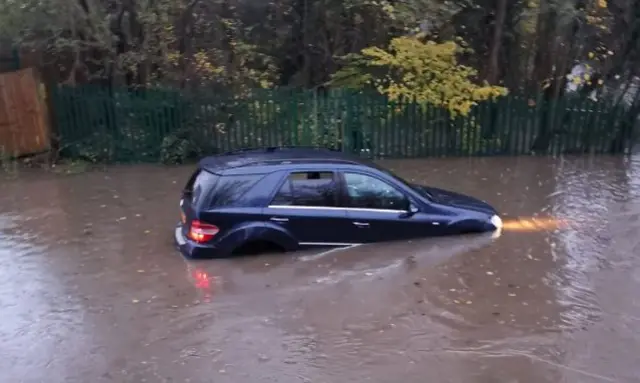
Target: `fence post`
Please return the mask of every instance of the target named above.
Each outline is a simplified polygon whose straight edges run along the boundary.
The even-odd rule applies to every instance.
[[[13,47],[12,45],[12,58],[14,70],[19,70],[21,67],[20,52],[19,48],[14,45]]]

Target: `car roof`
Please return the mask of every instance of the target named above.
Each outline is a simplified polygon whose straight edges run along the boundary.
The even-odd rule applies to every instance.
[[[199,167],[213,173],[221,174],[258,173],[272,171],[277,167],[290,168],[300,165],[352,165],[371,166],[370,161],[350,154],[326,148],[293,146],[286,146],[282,147],[273,147],[242,149],[214,156],[205,157],[199,162]]]

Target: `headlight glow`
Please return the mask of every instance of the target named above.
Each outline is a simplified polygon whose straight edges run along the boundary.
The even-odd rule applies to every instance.
[[[490,220],[490,222],[496,229],[497,230],[501,230],[503,227],[503,223],[501,218],[497,215],[493,215]]]

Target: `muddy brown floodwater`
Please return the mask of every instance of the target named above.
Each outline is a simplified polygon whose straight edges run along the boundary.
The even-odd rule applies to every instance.
[[[411,180],[475,195],[495,205],[507,217],[535,217],[566,220],[568,226],[557,228],[528,226],[520,230],[506,230],[501,237],[466,236],[364,246],[327,252],[310,252],[194,262],[186,261],[172,247],[172,230],[178,219],[178,194],[192,167],[168,168],[146,166],[114,167],[101,171],[65,176],[27,172],[0,181],[0,382],[213,382],[217,383],[274,382],[420,382],[541,383],[640,382],[640,158],[590,158],[507,158],[389,161],[382,163]]]

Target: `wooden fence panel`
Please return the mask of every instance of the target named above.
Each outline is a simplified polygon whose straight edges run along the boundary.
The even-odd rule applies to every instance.
[[[48,150],[50,146],[50,135],[45,104],[39,92],[39,87],[32,69],[28,68],[14,72],[0,74],[0,156],[18,157],[29,154],[40,153]]]

